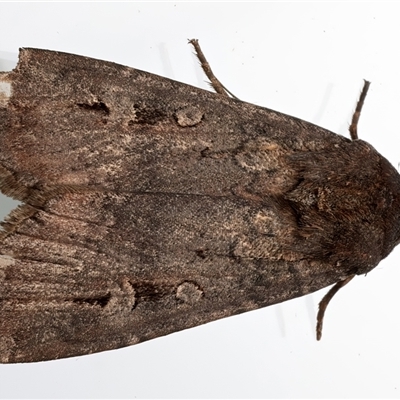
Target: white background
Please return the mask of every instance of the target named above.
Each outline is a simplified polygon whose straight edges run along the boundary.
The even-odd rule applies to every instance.
[[[0,69],[9,70],[15,66],[19,47],[35,47],[74,53],[112,61],[152,72],[203,88],[208,88],[186,39],[198,38],[216,74],[224,84],[241,99],[308,120],[345,136],[364,78],[373,81],[359,125],[359,137],[370,142],[397,167],[400,157],[399,107],[400,103],[399,4],[393,3],[177,3],[0,3]],[[52,398],[69,397],[206,398],[273,397],[341,398],[356,397],[382,398],[400,396],[400,290],[400,270],[399,251],[395,251],[366,277],[358,277],[338,293],[327,310],[322,341],[316,342],[314,330],[317,305],[327,289],[309,296],[191,329],[131,347],[83,357],[24,365],[0,365],[0,397],[16,398],[33,397]],[[7,213],[8,201],[0,198],[1,210]]]

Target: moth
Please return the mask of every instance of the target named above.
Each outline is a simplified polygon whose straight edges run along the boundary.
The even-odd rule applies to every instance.
[[[357,138],[357,123],[367,87],[360,98],[351,128],[352,140],[300,119],[235,99],[215,78],[196,40],[191,42],[217,94],[122,65],[59,52],[26,48],[20,50],[18,66],[11,72],[0,73],[0,190],[23,203],[4,220],[0,240],[0,362],[5,363],[34,362],[88,354],[131,345],[233,315],[282,302],[336,284],[321,303],[317,332],[321,335],[323,313],[332,295],[355,275],[368,273],[398,244],[400,236],[400,174],[369,144]]]

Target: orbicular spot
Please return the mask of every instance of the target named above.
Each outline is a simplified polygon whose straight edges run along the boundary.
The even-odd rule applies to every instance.
[[[196,303],[203,297],[204,293],[200,286],[195,283],[187,281],[185,281],[178,286],[176,292],[176,298],[184,303],[190,304],[194,304]]]
[[[179,125],[183,127],[189,127],[194,126],[200,123],[204,115],[202,111],[195,107],[191,106],[187,106],[180,109],[175,112],[175,117],[178,124]]]

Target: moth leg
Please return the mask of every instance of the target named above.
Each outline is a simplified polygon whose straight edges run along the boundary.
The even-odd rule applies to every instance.
[[[317,317],[317,321],[316,334],[317,340],[320,340],[322,335],[323,321],[324,315],[327,307],[330,301],[337,292],[349,282],[353,279],[355,275],[354,274],[349,276],[343,280],[336,283],[328,292],[323,298],[319,304],[319,309]]]
[[[358,101],[353,115],[351,124],[349,128],[351,139],[354,140],[358,139],[357,127],[361,112],[364,102],[370,85],[370,81],[364,80],[364,85]]]
[[[217,93],[239,100],[236,96],[231,93],[216,77],[212,71],[210,66],[202,51],[197,39],[191,39],[188,43],[192,44],[195,50],[197,58],[199,59],[201,66],[204,72],[210,81],[213,88]]]

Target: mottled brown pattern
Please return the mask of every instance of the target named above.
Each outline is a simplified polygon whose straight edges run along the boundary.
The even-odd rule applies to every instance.
[[[296,118],[121,65],[63,53],[23,48],[15,71],[0,74],[0,82],[11,84],[11,94],[0,98],[0,187],[2,192],[24,202],[4,223],[0,244],[0,361],[5,363],[39,361],[92,353],[130,345],[218,319],[305,295],[356,274],[367,273],[387,256],[399,240],[400,177],[394,168],[368,144],[360,140],[353,141]]]

